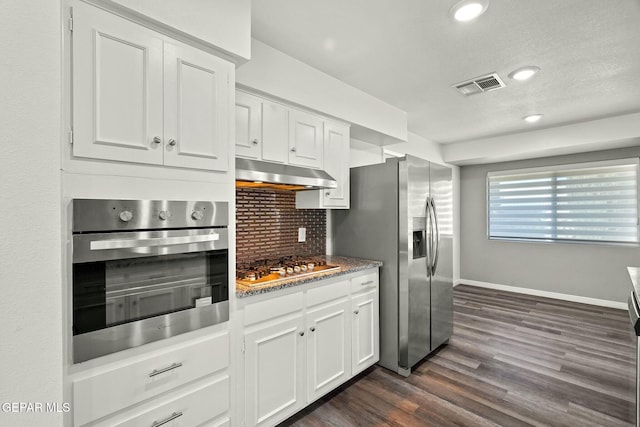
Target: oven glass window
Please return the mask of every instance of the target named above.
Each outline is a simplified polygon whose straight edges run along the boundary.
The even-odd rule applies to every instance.
[[[152,317],[208,305],[228,299],[228,278],[227,274],[228,254],[226,250],[212,251],[147,257],[73,264],[73,304],[74,308],[73,331],[74,335],[85,333],[117,325]]]

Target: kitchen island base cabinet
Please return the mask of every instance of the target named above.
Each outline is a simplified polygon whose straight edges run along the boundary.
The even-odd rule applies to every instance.
[[[378,272],[375,268],[308,284],[241,299],[239,309],[243,322],[244,389],[240,391],[239,405],[244,407],[244,426],[274,426],[350,379],[357,373],[377,362],[379,353],[378,342]]]

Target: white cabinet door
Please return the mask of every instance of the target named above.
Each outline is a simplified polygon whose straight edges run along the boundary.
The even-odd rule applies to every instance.
[[[244,92],[236,91],[235,110],[235,118],[236,140],[235,144],[236,150],[236,156],[246,158],[257,159],[261,159],[262,121],[262,103],[260,99]],[[286,139],[280,142],[283,146]]]
[[[294,318],[245,334],[245,404],[247,425],[256,426],[274,425],[296,412],[304,406],[304,348],[305,334],[302,314]]]
[[[165,87],[164,91],[165,103],[164,115],[165,119],[164,165],[221,171],[228,171],[229,115],[229,84],[231,63],[194,48],[184,45],[165,43],[164,53],[165,73]]]
[[[350,179],[349,164],[350,142],[349,126],[328,122],[324,122],[324,168],[336,181],[338,185],[336,189],[329,189],[322,192],[323,200],[323,205],[328,208],[332,207],[349,208],[349,185]]]
[[[324,307],[308,311],[306,316],[307,336],[307,401],[312,402],[344,382],[351,376],[350,358],[351,354],[350,344],[349,301],[340,301]]]
[[[377,291],[372,291],[353,297],[351,302],[352,314],[352,370],[351,374],[354,375],[374,364],[379,358],[379,340],[378,295]]]
[[[281,163],[286,163],[288,154],[289,128],[289,109],[282,105],[266,100],[262,100],[262,159],[266,161]]]
[[[73,112],[74,134],[73,155],[83,157],[153,164],[163,164],[163,138],[163,40],[150,30],[97,8],[78,2],[74,8],[73,59]]]
[[[289,154],[288,159],[290,164],[295,165],[321,169],[323,166],[323,122],[321,118],[304,112],[290,109],[289,132]]]

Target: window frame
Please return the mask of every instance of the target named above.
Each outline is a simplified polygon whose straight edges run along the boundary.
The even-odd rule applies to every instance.
[[[556,244],[599,245],[629,247],[640,247],[640,157],[632,157],[630,158],[624,158],[608,160],[573,163],[559,164],[535,167],[492,171],[487,172],[485,182],[485,218],[486,222],[485,227],[487,239],[491,241]],[[523,237],[492,237],[490,234],[490,212],[491,208],[490,203],[490,177],[496,177],[523,174],[530,174],[559,171],[627,165],[635,164],[636,178],[636,242],[623,242],[588,240],[560,239],[535,239]]]

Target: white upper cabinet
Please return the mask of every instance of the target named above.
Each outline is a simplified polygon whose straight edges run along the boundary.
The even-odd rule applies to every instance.
[[[266,161],[281,163],[286,163],[288,154],[287,143],[289,136],[288,131],[289,113],[289,109],[279,104],[265,100],[262,100],[262,159]]]
[[[292,109],[290,112],[289,129],[289,163],[294,165],[320,169],[323,167],[324,159],[323,121],[320,117],[304,112]]]
[[[261,158],[262,120],[262,103],[260,99],[256,97],[243,92],[237,91],[235,101],[235,118],[236,140],[235,144],[236,148],[236,156],[257,159]]]
[[[348,209],[350,205],[350,184],[349,165],[350,143],[350,130],[349,126],[340,123],[324,121],[324,170],[337,181],[337,188],[333,189],[303,191],[296,193],[296,208]]]
[[[163,164],[163,148],[161,143],[163,135],[163,40],[154,33],[124,19],[84,4],[79,4],[74,9],[73,58],[73,107],[74,141],[73,152],[75,156],[155,164]]]
[[[220,171],[228,170],[229,105],[229,90],[233,67],[231,63],[189,46],[174,42],[161,35],[113,14],[78,1],[73,8],[74,26],[72,38],[73,52],[73,155],[79,157]]]
[[[282,105],[241,91],[236,91],[236,156],[278,163],[287,163],[289,132],[289,109]]]
[[[349,209],[349,179],[350,129],[349,125],[306,112],[251,94],[237,90],[235,111],[236,129],[236,156],[246,158],[324,170],[337,181],[337,188],[332,189],[301,191],[296,194],[296,208],[333,209]]]
[[[349,164],[350,142],[350,128],[345,125],[329,122],[325,122],[324,129],[325,152],[324,157],[325,170],[337,181],[337,188],[328,190],[323,193],[323,199],[325,207],[349,207]]]
[[[228,122],[228,93],[229,81],[228,62],[199,50],[187,46],[165,43],[164,55],[165,71],[164,109],[165,165],[210,170],[226,170],[228,166],[228,145],[229,137],[228,126],[224,125]]]

